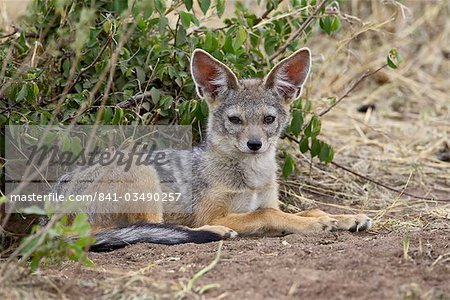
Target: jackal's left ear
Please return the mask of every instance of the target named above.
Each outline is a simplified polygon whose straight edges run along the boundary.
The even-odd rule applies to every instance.
[[[266,88],[275,90],[275,92],[286,100],[292,100],[299,97],[302,91],[303,85],[309,75],[311,64],[311,54],[309,48],[302,48],[280,62],[275,66],[274,66],[265,79],[264,82]]]
[[[203,99],[210,100],[208,101],[214,100],[222,93],[229,89],[237,89],[239,85],[238,80],[232,71],[226,66],[208,53],[200,49],[195,49],[191,58],[191,71],[196,87],[198,95]]]

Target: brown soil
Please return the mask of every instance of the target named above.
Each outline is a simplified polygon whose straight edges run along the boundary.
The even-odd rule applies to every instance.
[[[446,232],[424,232],[375,234],[367,233],[353,234],[349,233],[327,234],[311,236],[292,235],[281,238],[242,238],[224,242],[219,262],[210,272],[200,278],[190,290],[186,287],[194,274],[208,265],[214,258],[218,249],[218,243],[199,245],[188,244],[173,246],[142,244],[107,253],[93,253],[89,255],[97,267],[93,269],[67,262],[58,267],[47,267],[39,277],[35,276],[41,282],[18,284],[12,288],[16,291],[21,289],[36,296],[41,295],[36,289],[45,289],[56,297],[59,292],[69,298],[120,298],[124,296],[148,298],[156,297],[167,298],[182,296],[189,298],[262,299],[288,299],[292,298],[319,299],[450,299],[450,235]],[[217,284],[200,296],[200,289],[211,284]],[[51,286],[42,284],[46,277]],[[409,249],[403,250],[409,240]]]

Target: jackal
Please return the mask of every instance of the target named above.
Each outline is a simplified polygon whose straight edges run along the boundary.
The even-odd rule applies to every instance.
[[[338,230],[363,231],[371,227],[371,219],[364,214],[350,215],[331,215],[316,209],[294,214],[285,213],[279,209],[276,152],[278,138],[289,121],[290,103],[300,95],[311,68],[311,56],[309,48],[302,48],[280,62],[262,79],[238,79],[228,67],[203,50],[196,49],[191,56],[191,71],[198,96],[207,102],[209,109],[208,123],[205,142],[191,151],[178,153],[181,158],[189,156],[191,160],[192,182],[190,197],[179,204],[189,207],[190,213],[173,213],[166,209],[170,203],[158,202],[145,202],[142,206],[142,213],[112,214],[106,210],[88,215],[97,241],[90,250],[99,251],[109,250],[140,242],[171,244],[191,242],[202,243],[243,235],[276,236],[297,233],[314,233]],[[162,188],[158,172],[150,166],[137,166],[125,172],[119,167],[108,167],[93,166],[81,172],[70,174],[64,177],[64,182],[84,182],[75,185],[58,184],[54,190],[59,193],[84,193],[109,190],[108,181],[124,182],[122,190],[133,187],[128,182],[138,181],[146,183],[136,186],[139,192],[160,192]],[[177,165],[174,175],[184,177],[183,166]]]

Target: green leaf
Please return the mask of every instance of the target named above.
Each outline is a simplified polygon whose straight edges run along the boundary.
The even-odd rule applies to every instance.
[[[39,92],[39,88],[37,84],[33,83],[33,91],[32,89],[33,98],[36,98],[38,96]]]
[[[207,12],[210,6],[211,2],[210,0],[198,0],[199,5],[204,15],[206,15]]]
[[[114,8],[115,12],[119,13],[128,8],[128,1],[118,0],[114,0]]]
[[[388,55],[387,58],[387,63],[389,67],[393,69],[397,69],[399,65],[402,61],[402,57],[401,56],[396,48],[394,48],[390,50]]]
[[[208,106],[206,102],[207,101],[201,101],[200,104],[201,112],[204,117],[208,116]]]
[[[167,1],[161,0],[154,0],[155,6],[155,7],[160,14],[163,14],[164,13],[166,9],[166,5],[165,2]]]
[[[81,140],[78,136],[74,136],[71,143],[71,150],[75,157],[79,155],[83,149],[83,146]]]
[[[26,237],[21,241],[21,245],[25,245],[20,252],[22,254],[26,254],[34,247],[35,247],[38,242],[39,238],[32,235]]]
[[[112,119],[113,111],[111,107],[106,107],[103,112],[103,120],[105,124],[109,124]]]
[[[108,20],[104,22],[102,26],[103,31],[108,34],[110,32],[111,28],[111,22],[109,22]]]
[[[184,4],[187,10],[190,11],[192,8],[193,4],[193,0],[184,0]]]
[[[186,38],[186,30],[183,28],[178,28],[176,35],[176,45],[178,46],[183,44],[186,43],[187,39]]]
[[[304,106],[304,112],[310,112],[312,109],[312,101],[308,100],[306,100],[306,102]]]
[[[158,28],[161,34],[164,34],[166,31],[168,27],[168,20],[165,16],[161,16],[159,19],[158,24]]]
[[[32,272],[36,272],[38,270],[40,263],[41,257],[36,255],[34,256],[33,256],[30,264],[30,268]]]
[[[327,16],[327,17],[320,18],[319,22],[320,28],[324,31],[329,34],[331,33],[331,21],[330,17]]]
[[[269,35],[265,37],[264,42],[264,49],[267,54],[270,55],[275,52],[275,49],[278,41],[278,37],[271,35]]]
[[[291,156],[291,155],[286,152],[285,153],[285,158],[282,173],[284,178],[288,178],[287,177],[292,174],[295,169],[295,161]]]
[[[321,149],[319,154],[319,158],[322,162],[326,162],[327,163],[332,161],[334,157],[334,151],[332,147],[326,143],[322,143]]]
[[[303,118],[302,114],[300,110],[294,109],[294,111],[292,113],[292,118],[291,122],[290,131],[296,136],[298,136],[300,134],[303,124]]]
[[[161,93],[157,88],[153,87],[150,89],[150,93],[152,100],[152,102],[156,105],[158,103],[160,99]]]
[[[247,37],[247,32],[244,27],[240,27],[233,42],[233,46],[232,46],[234,50],[238,50],[243,44],[245,41]]]
[[[329,149],[328,145],[324,143],[324,144],[321,145],[320,154],[319,152],[318,156],[320,160],[320,161],[324,162],[328,159],[329,153]]]
[[[234,53],[233,42],[233,38],[231,34],[229,32],[226,37],[225,42],[223,46],[223,50],[227,53]]]
[[[90,229],[90,224],[89,224],[87,215],[82,213],[78,213],[80,214],[77,214],[72,224],[72,230],[81,236],[84,236],[88,234]]]
[[[304,134],[309,137],[314,138],[320,133],[321,129],[321,122],[317,115],[314,115],[311,119],[306,128]]]
[[[71,140],[69,136],[66,136],[64,139],[62,147],[62,151],[67,152],[65,151],[70,151],[71,149]]]
[[[216,49],[214,48],[217,47],[217,43],[215,38],[212,32],[208,31],[206,34],[205,39],[205,41],[203,45],[202,45],[204,50],[210,52],[211,52]]]
[[[299,144],[299,148],[302,153],[306,153],[309,149],[308,141],[308,137],[306,136],[304,136],[300,142]]]
[[[28,92],[27,85],[25,84],[23,84],[21,89],[19,93],[18,93],[16,98],[16,102],[18,102],[26,98]]]
[[[118,106],[115,110],[114,116],[112,121],[112,125],[120,125],[122,120],[124,116],[124,112],[122,108],[118,108]]]
[[[199,20],[197,19],[195,15],[191,14],[191,22],[195,24],[197,26],[201,25],[200,24]]]
[[[146,77],[145,71],[144,71],[142,67],[138,66],[135,67],[136,75],[137,79],[139,80],[141,84],[145,81]]]
[[[333,147],[329,146],[329,154],[327,159],[326,162],[330,162],[333,161],[334,157],[334,151]]]
[[[224,12],[225,8],[225,0],[216,0],[216,7],[217,15],[220,19],[221,18]]]
[[[330,31],[333,32],[337,31],[340,27],[340,21],[338,16],[334,16],[333,20],[331,22],[330,27]]]
[[[189,28],[192,18],[191,19],[191,14],[183,11],[180,11],[179,14],[181,21],[183,27],[187,29],[188,28]]]
[[[316,139],[312,139],[311,148],[311,156],[314,157],[318,155],[320,153],[322,145],[322,142]]]

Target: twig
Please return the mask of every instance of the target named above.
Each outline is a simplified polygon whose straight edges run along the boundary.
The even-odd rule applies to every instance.
[[[341,165],[333,161],[330,163],[332,164],[338,168],[342,169],[354,175],[364,179],[375,184],[391,191],[395,192],[414,198],[424,200],[440,202],[450,202],[450,199],[442,199],[430,197],[425,197],[412,194],[409,193],[404,191],[404,188],[400,189],[398,189],[391,187],[384,183],[371,178],[365,175],[359,173],[355,171]]]
[[[13,27],[14,29],[14,31],[8,34],[2,35],[0,35],[0,39],[7,38],[14,35],[20,31],[17,27]]]
[[[255,22],[254,26],[258,24],[263,20],[267,18],[270,13],[275,9],[275,6],[272,6],[264,12],[261,16],[260,18],[256,19],[256,24]],[[278,3],[279,6],[283,1],[284,0],[280,0]]]
[[[332,109],[351,93],[364,79],[373,75],[379,71],[387,66],[387,64],[384,64],[384,65],[380,67],[374,71],[370,72],[369,71],[365,72],[362,76],[351,85],[345,93],[336,100],[337,101],[327,108],[326,108],[317,114],[320,117],[324,115],[330,111]],[[308,123],[307,123],[306,124],[305,123],[300,131],[304,131],[308,125]],[[292,139],[293,138],[288,136],[288,138]]]
[[[286,50],[287,47],[292,44],[293,41],[301,35],[312,22],[316,17],[318,13],[326,3],[329,0],[323,0],[316,8],[312,14],[307,18],[300,28],[297,29],[287,40],[284,45],[283,45],[275,52],[269,57],[269,61],[271,61],[277,57]]]
[[[135,104],[137,102],[151,96],[151,94],[148,90],[147,92],[141,93],[139,93],[133,96],[128,99],[118,103],[116,106],[122,108],[126,108],[130,106]]]
[[[318,113],[319,118],[327,113],[338,104],[352,92],[364,79],[371,76],[388,66],[389,65],[385,64],[384,65],[380,67],[374,71],[370,72],[371,71],[366,71],[359,79],[354,82],[351,86],[343,95],[338,98],[338,100],[330,106]]]
[[[15,35],[15,34],[23,32],[19,27],[13,26],[12,26],[14,29],[14,31],[10,33],[4,35],[0,35],[0,39],[2,39],[10,37]],[[40,35],[34,32],[26,32],[24,33],[25,37],[32,38],[38,38],[39,36]]]

